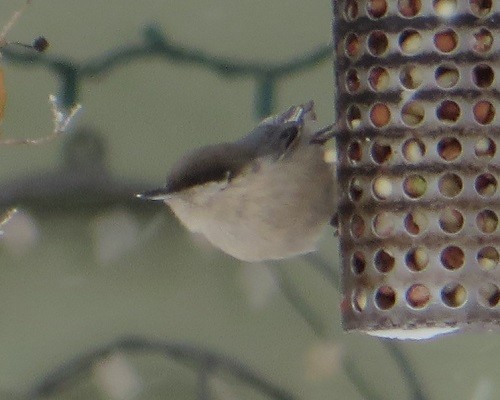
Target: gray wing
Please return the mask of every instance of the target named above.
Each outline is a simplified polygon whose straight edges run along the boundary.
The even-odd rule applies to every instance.
[[[235,144],[244,148],[250,149],[254,158],[269,156],[277,160],[283,157],[293,146],[292,146],[298,139],[302,128],[300,123],[292,121],[281,123],[267,123],[260,125],[247,135]]]

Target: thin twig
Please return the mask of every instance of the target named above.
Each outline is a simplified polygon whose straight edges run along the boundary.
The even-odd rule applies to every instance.
[[[360,372],[354,360],[348,358],[344,358],[343,363],[343,368],[346,374],[354,385],[359,394],[366,400],[384,400],[384,397],[379,395],[375,393],[374,389],[368,383],[365,379],[364,374]]]
[[[211,400],[212,396],[211,395],[210,387],[209,383],[212,371],[212,358],[208,358],[198,366],[198,395],[197,400]]]
[[[54,127],[53,132],[48,135],[38,138],[33,139],[31,138],[26,138],[16,139],[10,138],[0,139],[0,145],[38,145],[49,142],[66,133],[70,124],[73,120],[75,116],[81,109],[81,105],[77,104],[68,112],[61,110],[58,106],[58,100],[53,94],[48,97],[52,107],[53,121]]]
[[[399,367],[405,383],[407,384],[410,390],[412,400],[424,400],[427,398],[424,393],[424,391],[410,363],[398,344],[390,340],[380,339],[382,343],[387,349],[390,355]],[[316,253],[312,253],[305,256],[304,259],[313,267],[327,279],[336,290],[340,290],[340,280],[338,274],[323,257]]]
[[[340,277],[338,271],[331,267],[331,263],[321,256],[316,252],[307,254],[303,257],[306,261],[322,275],[326,278],[328,282],[338,290],[340,290]]]
[[[406,382],[410,390],[412,400],[425,400],[428,398],[424,393],[423,389],[413,368],[407,357],[396,342],[386,339],[381,339],[382,343],[386,348],[391,356],[398,366],[404,378],[404,382]]]
[[[312,330],[317,337],[321,338],[325,338],[327,334],[327,328],[323,323],[321,318],[300,294],[297,288],[296,288],[281,267],[275,264],[271,270],[277,281],[280,289],[285,298],[293,308],[303,319]]]
[[[173,360],[192,363],[196,369],[208,362],[213,373],[218,372],[231,375],[243,383],[271,398],[278,400],[293,400],[297,398],[284,389],[277,386],[236,359],[228,357],[195,345],[157,340],[150,340],[139,337],[125,337],[77,356],[59,366],[33,387],[29,394],[28,398],[34,400],[52,395],[63,388],[77,376],[91,369],[96,362],[118,351],[126,352],[153,353],[161,354]]]
[[[7,23],[3,26],[1,31],[0,32],[0,47],[5,45],[6,43],[7,45],[6,37],[8,33],[12,28],[31,3],[31,0],[27,0],[25,4],[19,9],[12,14]]]
[[[0,215],[0,236],[4,234],[4,232],[2,229],[2,227],[10,221],[14,215],[18,212],[17,208],[12,208]]]

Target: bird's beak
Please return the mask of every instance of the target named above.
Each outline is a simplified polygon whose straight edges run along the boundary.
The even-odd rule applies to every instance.
[[[158,201],[163,201],[171,197],[171,194],[166,191],[166,188],[161,188],[157,189],[141,193],[134,195],[138,198],[147,200]]]
[[[318,144],[322,145],[335,136],[337,132],[336,128],[337,128],[336,124],[331,124],[321,129],[313,134],[311,139],[310,140],[310,144]]]

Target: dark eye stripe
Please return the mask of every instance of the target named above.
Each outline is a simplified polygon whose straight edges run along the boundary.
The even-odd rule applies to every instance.
[[[299,130],[297,126],[292,126],[283,131],[280,135],[280,139],[284,141],[284,149],[287,149],[293,141],[294,141],[298,134]]]
[[[204,170],[194,170],[190,171],[181,179],[169,179],[166,189],[169,193],[174,192],[178,192],[198,185],[202,185],[211,182],[220,182],[225,181],[234,174],[232,171],[227,169],[227,166],[220,165]]]

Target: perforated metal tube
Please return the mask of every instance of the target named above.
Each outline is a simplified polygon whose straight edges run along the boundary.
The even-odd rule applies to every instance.
[[[343,323],[346,330],[359,330],[383,336],[410,337],[427,337],[438,333],[471,329],[487,330],[500,328],[500,192],[499,187],[500,174],[500,2],[492,0],[334,0],[334,34],[337,98],[336,108],[340,129],[337,145],[339,163],[338,176],[342,193],[339,216],[343,277]]]

